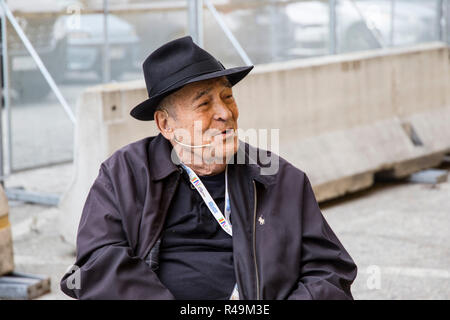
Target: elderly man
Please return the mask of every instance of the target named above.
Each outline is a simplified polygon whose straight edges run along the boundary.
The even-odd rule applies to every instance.
[[[75,265],[62,279],[61,288],[67,294],[78,299],[352,299],[350,287],[356,276],[356,266],[325,220],[318,206],[310,183],[305,173],[278,156],[237,140],[238,109],[231,88],[249,73],[252,67],[226,68],[211,55],[193,43],[189,36],[167,43],[152,53],[144,62],[143,67],[149,98],[131,110],[131,115],[140,120],[154,120],[160,132],[159,136],[146,138],[123,147],[102,163],[98,176],[90,190],[82,214],[77,236],[77,257]],[[265,166],[258,157],[252,161],[251,154],[268,156],[278,163],[278,170],[270,174],[264,173]]]

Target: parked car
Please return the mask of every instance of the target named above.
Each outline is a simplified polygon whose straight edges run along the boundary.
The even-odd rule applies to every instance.
[[[70,16],[62,16],[56,21],[55,28],[64,30],[65,48],[64,60],[60,64],[65,68],[64,72],[71,71],[95,71],[100,78],[102,78],[102,59],[104,47],[103,18],[103,14],[82,14],[80,18],[79,28],[73,28],[71,24]],[[133,26],[124,20],[113,14],[108,14],[108,53],[110,62],[111,78],[118,79],[125,72],[135,68],[140,40]]]
[[[271,62],[288,60],[293,58],[289,50],[294,49],[296,44],[292,41],[294,38],[295,26],[286,14],[284,8],[285,5],[275,6],[265,4],[254,6],[247,8],[242,4],[236,1],[231,1],[229,10],[222,12],[222,16],[226,25],[237,39],[251,60],[255,64],[261,64]],[[226,65],[239,65],[243,62],[239,57],[236,51],[219,26],[217,22],[209,14],[205,14],[204,25],[204,37],[205,47],[220,59]]]
[[[329,54],[330,50],[329,35],[329,18],[330,14],[328,1],[303,1],[284,3],[280,1],[273,5],[269,4],[246,6],[238,1],[232,0],[238,9],[226,11],[222,13],[226,23],[251,59],[256,64]],[[340,53],[378,48],[385,46],[403,46],[423,42],[438,40],[438,24],[436,20],[437,0],[395,0],[395,17],[394,32],[391,43],[390,27],[391,23],[390,13],[391,7],[391,0],[338,0],[336,7],[336,52]],[[212,48],[227,61],[242,63],[228,40],[217,42],[217,35],[222,33],[214,20],[210,19],[205,22],[205,35],[207,47]],[[366,20],[361,17],[360,12]]]
[[[394,11],[394,25],[393,32],[391,36],[391,0],[341,0],[336,3],[336,49],[337,53],[371,49],[392,46],[404,46],[417,43],[437,40],[438,32],[436,19],[437,1],[395,0]],[[300,56],[320,55],[329,53],[329,8],[328,3],[319,1],[308,1],[290,4],[286,6],[286,13],[291,21],[296,25],[295,35],[294,39],[297,47],[291,51]]]
[[[78,24],[74,27],[70,15],[61,15],[68,2],[64,1],[43,1],[33,7],[25,1],[12,1],[10,8],[15,15],[16,19],[46,67],[56,82],[63,81],[69,71],[95,71],[101,80],[102,75],[103,31],[103,14],[80,14]],[[46,97],[50,91],[50,87],[45,80],[33,59],[28,52],[12,26],[8,25],[7,37],[11,94],[12,98],[23,101],[35,101]],[[139,38],[136,34],[132,25],[111,13],[108,18],[109,55],[111,66],[111,79],[117,79],[125,72],[135,67],[139,43]]]

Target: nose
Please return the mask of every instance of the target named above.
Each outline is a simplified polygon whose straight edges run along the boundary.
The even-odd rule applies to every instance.
[[[233,114],[230,108],[230,106],[225,103],[220,99],[219,101],[214,104],[214,120],[223,121],[228,121],[232,119],[233,118]]]

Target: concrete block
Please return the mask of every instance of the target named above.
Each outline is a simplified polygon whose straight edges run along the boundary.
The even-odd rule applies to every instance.
[[[244,130],[253,129],[279,129],[279,150],[273,150],[307,173],[319,202],[345,194],[370,187],[373,183],[375,173],[382,172],[397,177],[405,177],[415,172],[438,165],[450,150],[450,66],[448,58],[449,49],[441,43],[429,43],[407,48],[396,48],[298,60],[256,66],[246,79],[232,88],[240,110],[239,127]],[[130,109],[148,97],[143,80],[93,87],[85,92],[78,102],[75,135],[74,177],[72,183],[60,201],[61,217],[61,234],[67,241],[74,243],[83,205],[90,187],[98,173],[99,165],[117,149],[129,143],[158,133],[154,122],[138,121],[129,116]]]
[[[27,274],[23,273],[14,272],[4,276],[0,276],[0,299],[29,300],[34,299],[46,293],[50,292],[51,288],[51,280],[48,276],[40,275]]]

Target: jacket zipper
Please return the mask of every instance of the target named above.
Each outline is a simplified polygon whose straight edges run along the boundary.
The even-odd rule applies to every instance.
[[[257,289],[256,296],[256,300],[260,300],[259,279],[258,267],[257,263],[256,252],[256,221],[257,201],[257,197],[255,181],[253,179],[254,195],[254,210],[253,239],[253,253],[255,269],[256,279],[256,291]]]

